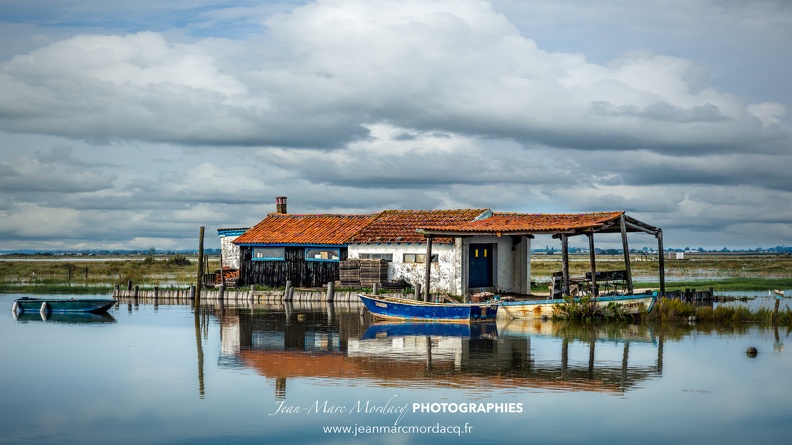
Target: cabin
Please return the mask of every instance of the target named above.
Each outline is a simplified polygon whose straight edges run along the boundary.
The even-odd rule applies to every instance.
[[[286,213],[286,197],[277,197],[276,212],[268,214],[261,222],[233,240],[240,253],[240,285],[261,284],[271,286],[284,286],[288,280],[297,287],[320,287],[331,281],[344,281],[345,268],[351,263],[376,262],[376,267],[383,271],[373,282],[405,282],[422,288],[426,300],[429,293],[441,292],[468,297],[481,292],[531,294],[531,243],[536,235],[549,235],[561,242],[562,263],[554,280],[553,292],[569,294],[572,289],[585,286],[597,292],[616,278],[597,271],[594,259],[594,235],[598,233],[621,233],[625,255],[625,270],[618,278],[624,292],[633,292],[629,260],[628,232],[642,232],[654,235],[658,240],[658,251],[662,252],[662,230],[627,216],[624,211],[571,214],[531,214],[494,212],[488,209],[424,210],[386,210],[373,214],[352,215],[334,214],[304,215]],[[584,277],[570,277],[568,241],[571,236],[588,236],[590,251],[590,272]],[[661,291],[664,291],[663,256],[659,254]]]

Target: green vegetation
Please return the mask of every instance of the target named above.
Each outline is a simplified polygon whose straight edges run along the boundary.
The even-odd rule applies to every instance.
[[[663,298],[656,303],[654,308],[647,318],[651,322],[673,322],[681,320],[686,321],[694,321],[698,323],[732,324],[753,323],[773,323],[774,310],[766,308],[760,308],[753,310],[744,305],[728,306],[721,305],[715,308],[709,307],[699,307],[691,303]],[[776,319],[776,323],[783,326],[792,326],[792,311],[788,307],[779,311]]]
[[[58,261],[47,257],[39,260],[19,259],[0,260],[0,292],[37,293],[108,293],[117,285],[125,288],[129,281],[143,288],[152,288],[156,286],[163,288],[181,288],[196,281],[197,261],[178,254],[169,256],[155,256],[101,259],[69,259],[69,261]],[[219,269],[219,261],[215,258],[209,260],[208,271]]]
[[[753,323],[773,323],[774,311],[766,308],[751,309],[744,305],[709,307],[702,307],[678,300],[662,298],[655,305],[651,313],[646,313],[638,315],[626,315],[614,304],[602,309],[593,303],[589,297],[581,297],[578,302],[566,297],[564,303],[558,305],[555,320],[566,320],[571,323],[580,323],[587,324],[595,322],[608,321],[622,322],[629,321],[644,321],[654,325],[662,325],[694,322],[698,324],[723,326],[728,325],[738,326]],[[780,326],[792,327],[792,309],[788,308],[779,311],[774,322]]]
[[[624,321],[634,317],[624,313],[621,306],[612,302],[605,307],[601,307],[594,302],[590,296],[583,296],[576,300],[568,296],[564,296],[564,303],[555,306],[556,312],[553,318],[577,321],[591,321],[596,320],[619,321]]]

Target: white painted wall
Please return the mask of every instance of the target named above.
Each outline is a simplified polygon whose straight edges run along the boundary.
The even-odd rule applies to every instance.
[[[222,266],[227,266],[236,269],[240,269],[240,247],[232,243],[239,235],[221,235],[220,238],[222,257]]]
[[[421,254],[426,254],[426,244],[420,243],[392,243],[390,244],[349,244],[348,249],[348,258],[360,258],[361,253],[393,254],[393,261],[388,264],[388,279],[392,281],[404,280],[414,285],[419,282],[423,287],[425,272],[425,263],[404,263],[404,253]],[[460,274],[458,270],[458,253],[455,245],[433,243],[432,253],[438,256],[438,263],[431,263],[431,292],[445,291],[452,294],[461,295],[461,290],[456,284]]]
[[[469,245],[483,243],[494,244],[494,286],[491,290],[495,292],[512,292],[528,294],[530,290],[530,256],[531,240],[527,237],[521,237],[520,242],[515,245],[512,237],[480,236],[456,239],[454,244],[433,244],[432,253],[439,255],[439,262],[431,265],[431,292],[444,291],[454,295],[466,295],[470,293],[468,286]],[[392,254],[393,258],[388,267],[388,280],[403,279],[412,284],[419,283],[423,286],[425,273],[425,263],[404,263],[404,253],[426,254],[426,243],[394,243],[392,244],[350,244],[348,250],[348,258],[360,258],[360,253]]]

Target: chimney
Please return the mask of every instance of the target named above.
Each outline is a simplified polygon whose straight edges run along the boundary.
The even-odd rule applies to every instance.
[[[279,214],[287,214],[287,197],[283,196],[277,196],[276,199],[276,213]]]

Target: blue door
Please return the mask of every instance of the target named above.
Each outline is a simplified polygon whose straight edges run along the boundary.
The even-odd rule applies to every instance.
[[[493,252],[494,248],[493,244],[469,244],[469,282],[468,287],[472,288],[493,287]]]

